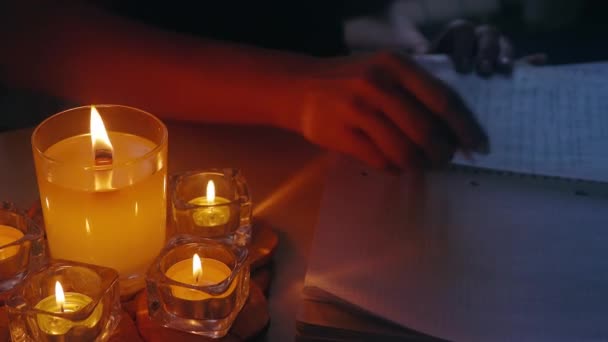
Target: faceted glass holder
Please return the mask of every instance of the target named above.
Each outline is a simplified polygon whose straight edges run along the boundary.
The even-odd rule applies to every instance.
[[[171,193],[173,228],[176,234],[187,234],[210,238],[232,238],[237,245],[244,246],[249,244],[251,240],[251,227],[252,205],[246,180],[238,169],[230,168],[193,171],[174,175],[171,182]],[[215,199],[212,203],[207,196],[207,186],[212,180],[215,188]]]
[[[119,323],[121,315],[120,296],[117,271],[109,268],[64,260],[54,260],[36,274],[27,277],[24,281],[7,300],[10,332],[13,342],[48,341],[107,341]],[[65,301],[63,305],[58,304],[56,294],[57,281],[61,284],[65,297]]]
[[[214,338],[220,338],[226,335],[245,303],[249,294],[249,265],[246,261],[248,252],[246,248],[235,245],[229,238],[224,240],[204,238],[188,235],[175,235],[161,253],[147,274],[148,311],[151,318],[163,326],[191,333]],[[212,273],[217,273],[217,265],[222,264],[226,266],[226,279],[217,283],[210,283],[201,285],[177,281],[168,276],[177,265],[181,264],[186,266],[185,271],[182,275],[186,277],[194,277],[184,273],[191,272],[192,268],[190,261],[195,253],[202,259],[202,276],[211,277]]]
[[[0,208],[0,292],[3,293],[2,297],[6,296],[6,291],[10,290],[22,281],[27,275],[40,269],[46,261],[46,252],[43,229],[23,213],[16,210],[12,204],[3,201]]]

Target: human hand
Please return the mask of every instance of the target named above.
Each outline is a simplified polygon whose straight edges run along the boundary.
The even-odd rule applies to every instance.
[[[448,25],[432,44],[430,51],[432,53],[443,53],[449,55],[452,60],[457,71],[463,73],[469,73],[474,69],[482,76],[487,77],[496,72],[501,73],[510,73],[513,66],[513,47],[509,39],[500,32],[496,27],[487,25],[476,26],[470,22],[463,20],[455,20]]]
[[[489,149],[488,138],[474,117],[456,93],[419,66],[410,58],[392,53],[381,53],[368,57],[352,57],[323,60],[304,76],[301,109],[295,129],[311,141],[324,147],[351,155],[378,168],[395,168],[402,170],[441,166],[450,161],[455,151],[460,150],[467,154],[472,152],[487,153]]]

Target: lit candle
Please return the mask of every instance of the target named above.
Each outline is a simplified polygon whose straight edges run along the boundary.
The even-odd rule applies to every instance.
[[[7,245],[16,241],[20,239],[24,236],[23,232],[15,228],[8,226],[4,225],[0,225],[0,246]],[[19,246],[13,246],[5,248],[0,248],[0,261],[2,261],[12,257],[16,255],[19,250]]]
[[[53,144],[45,150],[42,157],[36,155],[38,180],[43,209],[50,254],[53,258],[77,261],[109,267],[118,270],[121,281],[121,294],[129,295],[144,287],[144,273],[165,243],[166,205],[166,166],[163,160],[166,156],[166,144],[159,151],[158,144],[143,137],[125,132],[107,131],[97,108],[90,106],[90,134],[82,134],[68,137]],[[150,117],[146,114],[133,114],[121,108],[126,119],[133,117],[137,119],[133,124],[143,126]],[[157,134],[161,134],[164,127],[159,121]],[[145,128],[137,126],[133,131],[140,132]]]
[[[224,204],[231,203],[228,199],[215,195],[215,184],[211,179],[207,184],[206,191],[206,196],[197,197],[189,201],[190,204],[202,206],[202,208],[195,210],[193,214],[193,220],[198,226],[207,227],[212,227],[222,225],[229,221],[230,217],[230,207]]]
[[[113,147],[107,133],[107,131],[100,115],[94,106],[91,106],[90,130],[91,134],[91,140],[94,164],[98,169],[94,174],[94,187],[96,191],[107,191],[112,189],[112,178],[113,174],[112,170],[113,158]]]
[[[168,278],[181,283],[198,286],[206,286],[220,283],[229,277],[231,273],[231,269],[225,264],[218,260],[210,258],[200,258],[198,254],[194,254],[192,259],[183,260],[171,266],[165,273]],[[221,296],[214,296],[205,292],[181,287],[172,287],[172,292],[175,297],[187,300],[196,301],[211,298],[217,298],[228,297],[234,291],[235,285],[234,281],[228,289]]]
[[[55,314],[77,312],[92,302],[91,298],[83,294],[72,292],[64,293],[63,289],[60,282],[56,280],[55,287],[55,294],[45,298],[34,307],[39,310]],[[99,321],[102,314],[103,303],[98,303],[93,312],[85,319],[81,321],[71,321],[67,319],[44,314],[38,314],[37,319],[38,327],[45,333],[51,335],[65,335],[72,327],[79,326],[92,329]]]

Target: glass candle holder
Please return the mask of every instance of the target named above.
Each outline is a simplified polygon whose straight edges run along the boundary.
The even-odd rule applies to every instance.
[[[41,227],[31,220],[23,213],[14,208],[12,204],[6,202],[2,202],[0,208],[0,290],[3,294],[0,297],[4,297],[6,292],[22,281],[29,273],[37,271],[46,261],[46,249],[43,231]]]
[[[152,115],[137,109],[115,105],[97,105],[96,110],[101,119],[94,120],[93,107],[82,107],[68,110],[55,115],[42,122],[35,130],[32,137],[34,159],[50,254],[53,258],[71,260],[105,266],[116,269],[120,275],[121,293],[127,296],[145,287],[145,272],[164,245],[166,238],[166,170],[168,135],[165,125]]]
[[[249,244],[251,240],[251,225],[252,205],[246,180],[238,169],[231,168],[194,171],[173,175],[171,183],[171,198],[174,230],[178,234],[188,234],[210,238],[231,238],[237,245],[244,246]]]
[[[7,301],[10,334],[13,342],[48,341],[106,341],[118,325],[121,317],[120,297],[117,271],[108,268],[69,261],[57,260],[51,262],[37,273],[27,278],[11,295]]]
[[[149,316],[163,326],[214,338],[225,336],[245,303],[249,293],[249,266],[246,262],[248,252],[246,248],[234,244],[229,240],[210,239],[186,235],[176,235],[166,246],[148,272],[147,277],[148,306]],[[197,272],[197,264],[201,270]]]

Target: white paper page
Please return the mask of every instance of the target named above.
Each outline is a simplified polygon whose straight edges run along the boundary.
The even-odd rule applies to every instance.
[[[316,287],[381,317],[415,330],[449,340],[466,341],[608,341],[608,201],[605,197],[573,196],[575,183],[566,183],[562,188],[554,187],[552,181],[522,180],[517,177],[452,172],[427,174],[424,178],[388,176],[346,159],[339,159],[327,181],[318,224],[313,242],[305,283],[305,287]]]
[[[474,164],[460,156],[455,157],[454,163],[509,171],[608,182],[608,63],[602,63],[549,67],[517,66],[511,78],[496,76],[485,80],[473,75],[458,75],[444,57],[421,59],[422,64],[456,89],[475,113],[490,137],[492,153],[488,156],[478,156]]]
[[[565,65],[553,66],[549,69],[560,72],[564,72],[570,74],[574,73],[578,76],[591,77],[591,78],[598,77],[603,78],[608,77],[608,67],[606,62],[593,62],[589,63],[580,64],[572,65]]]

